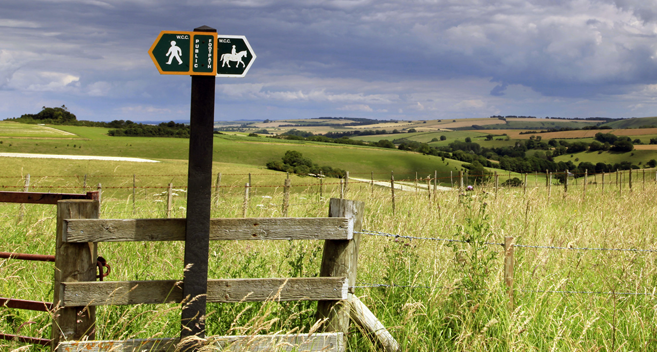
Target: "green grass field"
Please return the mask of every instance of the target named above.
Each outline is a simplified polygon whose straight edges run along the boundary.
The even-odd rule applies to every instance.
[[[429,173],[435,170],[441,173],[448,173],[460,167],[461,163],[456,161],[443,162],[441,158],[409,152],[380,148],[298,141],[290,141],[257,137],[246,137],[226,135],[215,135],[213,161],[220,163],[249,165],[263,170],[267,161],[280,160],[287,150],[299,151],[319,165],[327,165],[344,169],[354,174],[389,174],[393,170],[399,175],[411,176],[416,172]],[[91,127],[61,126],[62,129],[80,136],[83,140],[59,140],[1,139],[0,152],[87,155],[115,156],[149,158],[159,160],[188,160],[188,139],[131,137],[110,137],[106,135],[107,129]]]
[[[646,117],[642,118],[633,118],[616,121],[609,122],[604,124],[604,126],[608,126],[614,128],[637,128],[645,126],[657,126],[657,117]]]
[[[18,137],[41,138],[67,138],[65,139],[79,138],[78,136],[67,132],[64,130],[57,127],[39,125],[25,124],[8,121],[0,121],[0,138],[5,137]]]

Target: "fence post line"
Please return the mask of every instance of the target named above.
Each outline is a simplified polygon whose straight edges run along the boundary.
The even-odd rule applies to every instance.
[[[546,179],[546,188],[550,187],[549,186],[548,176],[549,174],[548,170],[546,169],[545,175]]]
[[[357,276],[358,252],[361,235],[358,231],[361,231],[364,209],[364,202],[341,199],[330,199],[329,217],[345,217],[353,219],[353,230],[354,232],[352,240],[326,240],[324,244],[320,273],[319,277],[346,277],[348,281],[349,292],[353,294]],[[327,331],[343,332],[346,341],[350,321],[349,316],[350,307],[338,301],[319,301],[317,311],[317,319],[321,319],[328,318],[324,328]]]
[[[172,201],[173,195],[173,191],[172,187],[173,187],[172,183],[169,183],[168,185],[167,200],[167,205],[166,214],[167,218],[171,218]]]
[[[505,237],[504,247],[505,251],[504,272],[504,278],[507,289],[509,302],[508,301],[510,311],[514,311],[514,293],[513,289],[514,283],[514,237]]]
[[[284,186],[284,197],[283,201],[282,210],[283,217],[288,217],[289,199],[291,183],[291,181],[288,177],[285,181]]]
[[[616,170],[616,178],[615,182],[618,189],[619,186],[619,170]]]
[[[622,194],[622,178],[623,174],[618,170],[617,171],[618,184],[619,196],[623,195]]]
[[[63,235],[66,230],[65,219],[99,219],[99,202],[95,200],[60,200],[57,204],[57,231],[56,236],[53,304],[55,308],[52,326],[52,348],[56,348],[60,341],[83,340],[85,336],[91,341],[95,338],[95,306],[62,308],[60,300],[61,292],[61,282],[77,282],[96,281],[97,245],[91,242],[87,243],[67,243],[63,241]]]
[[[102,187],[101,183],[98,183],[97,188],[98,193],[99,211],[98,209],[99,219],[102,211]]]
[[[392,209],[393,215],[395,215],[395,195],[394,188],[395,190],[394,183],[394,171],[391,171],[391,191]]]
[[[17,223],[20,223],[23,219],[25,212],[25,204],[21,202],[20,209]],[[30,174],[28,173],[25,177],[23,192],[27,192],[29,191],[30,179]]]
[[[632,169],[631,167],[629,170],[629,190],[632,191],[632,178],[633,174]]]
[[[137,175],[133,174],[133,197],[132,201],[133,209],[133,213],[134,215],[136,210],[135,207],[136,189],[136,176]]]
[[[220,190],[222,173],[220,171],[217,175],[217,177],[215,185],[215,206],[218,206],[219,199],[220,195]]]
[[[249,187],[253,184],[252,182],[251,173],[249,173],[248,176],[248,181]]]
[[[428,198],[430,202],[431,200],[431,180],[430,176],[427,176],[426,180],[427,184],[427,188]]]
[[[526,195],[526,191],[527,179],[527,173],[524,173],[523,191],[523,195]]]
[[[348,187],[349,171],[346,171],[346,173],[344,181],[345,181],[344,188],[344,194],[346,197],[346,195],[348,191]],[[344,195],[343,197],[340,198],[344,198]]]
[[[245,218],[247,217],[247,213],[249,200],[249,193],[250,183],[246,183],[245,186],[244,196],[243,205],[242,217]]]
[[[320,201],[323,196],[323,171],[320,171],[319,186]]]
[[[454,187],[453,178],[453,171],[450,171],[450,183],[452,188]],[[656,174],[656,181],[657,179],[657,172]]]

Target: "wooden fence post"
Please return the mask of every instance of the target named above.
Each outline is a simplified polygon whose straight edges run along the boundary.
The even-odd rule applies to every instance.
[[[102,212],[102,187],[101,183],[98,183],[97,188],[98,193],[99,211],[98,209],[99,219]]]
[[[344,180],[342,177],[340,180],[340,199],[344,199],[344,191],[345,189],[344,184]]]
[[[395,214],[395,195],[394,188],[395,190],[394,183],[394,171],[391,171],[391,192],[392,206],[392,210],[394,216]]]
[[[629,170],[629,190],[632,191],[632,178],[633,174],[632,169],[631,167]]]
[[[565,176],[564,193],[564,197],[566,193],[567,193],[568,189],[568,187],[569,171],[567,168],[565,171]]]
[[[437,181],[438,179],[437,174],[437,170],[434,170],[434,176],[433,191],[434,201],[438,200],[437,199]]]
[[[250,184],[246,182],[245,187],[244,195],[243,206],[242,217],[245,218],[247,217],[247,213],[249,201],[249,192]]]
[[[371,171],[371,193],[373,197],[374,194],[374,186],[373,171]]]
[[[526,191],[527,179],[527,173],[524,173],[523,191],[523,195],[526,195]]]
[[[60,301],[61,291],[61,283],[72,282],[95,281],[97,274],[97,248],[95,243],[67,243],[63,241],[63,235],[66,230],[65,219],[99,219],[99,202],[95,200],[60,200],[57,205],[57,226],[55,256],[54,295],[53,303],[54,307],[52,329],[52,348],[56,348],[60,341],[73,340],[81,340],[85,337],[93,341],[95,334],[95,306],[63,308]]]
[[[324,172],[320,171],[319,185],[319,189],[320,199],[320,201],[322,197],[323,199],[323,173]]]
[[[464,189],[464,185],[463,172],[462,170],[459,170],[459,180],[460,188],[458,188],[462,191]]]
[[[220,196],[220,191],[221,181],[222,175],[220,171],[217,175],[217,177],[215,185],[215,206],[218,206],[218,204]]]
[[[583,186],[583,196],[585,199],[586,195],[586,191],[588,180],[588,169],[586,169],[585,172],[585,176]]]
[[[167,198],[167,205],[166,212],[167,218],[171,218],[172,203],[173,195],[172,183],[169,183],[168,185]]]
[[[283,201],[282,210],[283,217],[288,217],[289,199],[291,183],[291,181],[288,177],[285,181],[284,188],[284,197]]]
[[[509,308],[510,312],[514,310],[514,294],[513,290],[514,278],[514,245],[513,243],[514,237],[505,237],[505,241],[504,246],[505,250],[504,273],[505,284],[508,290]]]
[[[495,195],[497,198],[497,194],[499,186],[499,178],[496,170],[494,173],[495,182],[494,187],[495,185]]]
[[[548,187],[548,201],[551,195],[552,178],[552,172],[549,172]]]
[[[132,203],[133,207],[132,211],[134,215],[136,210],[135,207],[136,189],[136,176],[137,175],[133,174],[133,192]]]
[[[361,235],[358,231],[362,230],[362,224],[364,208],[364,202],[341,199],[330,199],[329,217],[345,217],[353,219],[353,230],[354,232],[352,240],[326,240],[324,246],[320,272],[320,277],[346,277],[348,280],[349,292],[353,293],[357,277],[358,251]],[[349,325],[349,306],[339,301],[318,301],[317,319],[321,319],[328,318],[323,328],[327,331],[344,332],[346,341]]]
[[[344,181],[345,181],[344,188],[344,195],[340,198],[344,198],[345,195],[346,197],[349,188],[348,187],[349,171],[346,171],[346,173]]]
[[[252,185],[252,180],[251,173],[248,173],[248,183],[250,188],[250,185]]]
[[[450,171],[450,183],[452,188],[454,187],[453,176],[453,171]],[[657,172],[656,174],[656,181],[657,179]]]
[[[18,219],[18,221],[16,222],[20,223],[23,219],[25,212],[25,204],[23,203],[21,203],[20,208]],[[27,192],[29,191],[30,179],[30,174],[27,174],[25,178],[23,192]]]

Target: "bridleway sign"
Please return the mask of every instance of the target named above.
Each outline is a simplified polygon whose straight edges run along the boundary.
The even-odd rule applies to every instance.
[[[233,77],[244,77],[254,61],[256,56],[245,36],[229,35],[220,35],[213,33],[178,31],[162,31],[149,50],[149,54],[161,74],[178,75],[195,75]]]

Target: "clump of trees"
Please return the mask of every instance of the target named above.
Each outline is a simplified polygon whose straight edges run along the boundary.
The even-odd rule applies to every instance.
[[[108,124],[117,129],[107,131],[109,136],[133,136],[156,137],[165,137],[186,138],[190,138],[190,126],[172,121],[166,123],[161,123],[157,125],[146,125],[139,123],[135,123],[129,120],[125,121],[121,120],[114,120]]]
[[[268,169],[293,173],[303,176],[311,174],[317,175],[322,174],[327,177],[342,178],[346,176],[346,171],[338,168],[334,168],[330,166],[320,166],[312,162],[311,159],[303,157],[302,153],[297,151],[287,150],[281,161],[279,160],[268,162],[266,165]]]
[[[60,107],[49,107],[43,106],[41,111],[36,114],[24,114],[19,118],[15,118],[5,119],[25,123],[30,123],[37,124],[35,123],[54,124],[71,124],[77,121],[77,119],[75,115],[68,111],[68,109],[64,104]]]

